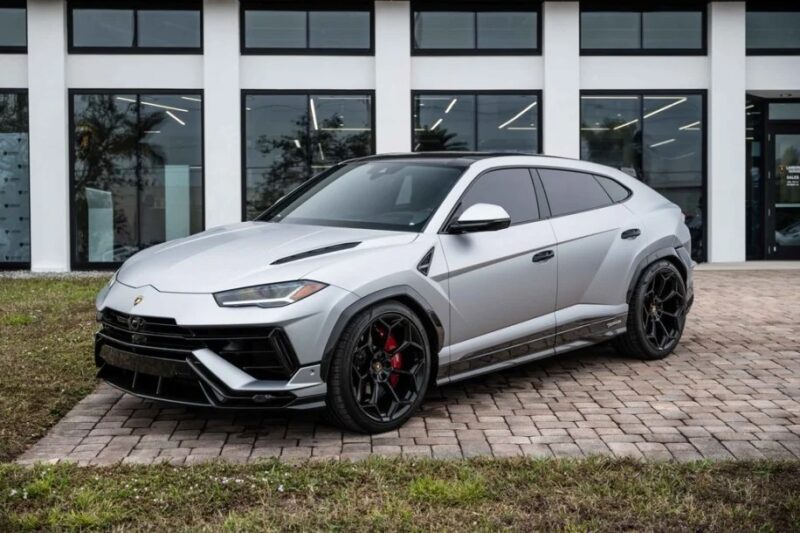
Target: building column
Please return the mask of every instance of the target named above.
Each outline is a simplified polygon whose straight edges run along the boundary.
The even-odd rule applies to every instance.
[[[29,0],[27,4],[28,30],[28,55],[29,139],[31,218],[31,270],[39,272],[60,272],[70,270],[70,214],[68,148],[68,102],[66,82],[66,2],[46,0]]]
[[[242,221],[242,204],[241,185],[243,177],[241,150],[242,145],[241,132],[240,56],[239,43],[239,3],[226,0],[203,0],[204,48],[203,64],[204,96],[204,143],[205,225],[207,229],[212,227]]]
[[[376,153],[397,152],[407,152],[411,150],[411,107],[410,6],[410,2],[379,1],[375,3],[375,84],[376,92],[375,113]]]
[[[543,153],[547,155],[580,158],[580,11],[578,2],[561,2],[549,1],[543,3],[543,34],[542,38],[544,71],[543,112]]]
[[[746,256],[746,162],[745,158],[746,134],[745,114],[746,90],[746,13],[745,2],[709,2],[709,42],[710,86],[708,102],[708,161],[707,212],[708,262],[725,262],[744,261]]]

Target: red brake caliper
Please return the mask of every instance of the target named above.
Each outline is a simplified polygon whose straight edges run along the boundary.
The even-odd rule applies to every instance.
[[[398,352],[393,354],[390,360],[390,364],[393,369],[402,369],[402,354]],[[398,346],[398,345],[394,337],[390,334],[385,341],[384,350],[387,352],[393,352]],[[394,373],[389,376],[389,382],[392,387],[396,387],[400,376]]]

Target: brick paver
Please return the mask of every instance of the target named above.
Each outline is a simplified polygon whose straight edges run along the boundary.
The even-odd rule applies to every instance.
[[[18,459],[20,463],[74,461],[80,464],[142,463],[167,462],[184,465],[211,460],[246,462],[275,457],[293,461],[337,458],[360,459],[373,455],[446,458],[481,456],[579,457],[596,454],[679,460],[709,459],[800,458],[800,271],[703,271],[696,274],[696,302],[682,342],[675,354],[663,361],[645,362],[622,358],[609,347],[594,347],[432,391],[421,412],[397,431],[372,437],[344,432],[325,424],[317,414],[265,414],[251,411],[225,412],[174,407],[136,399],[103,385],[77,405],[46,436]]]

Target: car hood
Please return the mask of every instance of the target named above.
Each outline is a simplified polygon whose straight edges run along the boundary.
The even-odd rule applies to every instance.
[[[285,223],[245,222],[216,228],[185,238],[172,241],[144,250],[128,260],[117,274],[117,281],[132,287],[151,286],[162,292],[199,293],[211,293],[232,288],[299,279],[320,266],[322,261],[328,262],[349,253],[344,250],[289,261],[281,264],[273,265],[276,260],[326,247],[347,243],[362,243],[350,250],[361,250],[371,247],[395,246],[410,243],[418,236],[414,233],[290,224]]]

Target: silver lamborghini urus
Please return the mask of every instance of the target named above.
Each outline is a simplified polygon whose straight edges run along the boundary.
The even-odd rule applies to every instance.
[[[610,340],[626,356],[652,360],[668,356],[679,342],[693,298],[690,235],[680,208],[624,172],[587,162],[547,157],[478,153],[433,153],[372,156],[342,163],[305,182],[252,221],[217,228],[150,248],[129,259],[97,296],[96,305],[101,328],[96,337],[95,357],[100,377],[119,389],[150,399],[216,408],[305,409],[325,407],[331,420],[350,430],[372,433],[398,428],[417,410],[429,388]]]

